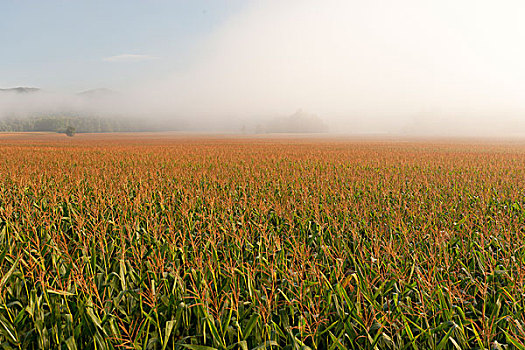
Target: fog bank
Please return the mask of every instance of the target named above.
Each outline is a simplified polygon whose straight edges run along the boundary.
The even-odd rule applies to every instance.
[[[222,131],[254,130],[262,123],[291,115],[299,108],[319,116],[332,133],[398,133],[440,135],[505,135],[525,132],[525,48],[519,44],[525,36],[525,27],[521,23],[525,5],[517,1],[490,2],[469,0],[464,2],[403,0],[394,2],[373,0],[364,2],[331,0],[321,2],[311,0],[293,1],[255,1],[233,16],[190,52],[191,63],[161,78],[152,77],[125,89],[116,95],[93,98],[68,94],[0,95],[0,116],[48,111],[85,111],[104,115],[139,116],[143,118],[181,118],[191,130]]]

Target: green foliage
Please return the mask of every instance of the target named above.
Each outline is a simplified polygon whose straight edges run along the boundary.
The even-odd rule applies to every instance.
[[[73,137],[75,135],[76,131],[75,127],[71,126],[68,126],[65,130],[65,134],[70,137]]]
[[[76,115],[62,115],[58,115],[27,117],[15,117],[0,119],[0,132],[54,132],[65,133],[68,127],[75,128],[76,132],[87,133],[120,132],[149,131],[159,131],[176,130],[174,122],[164,121],[166,122],[148,120],[143,118],[107,117]]]
[[[0,202],[0,342],[2,348],[116,349],[437,349],[504,349],[524,347],[524,221],[525,215],[523,150],[466,146],[326,143],[198,140],[200,142],[98,143],[96,148],[75,138],[68,145],[53,143],[25,147],[1,145]]]

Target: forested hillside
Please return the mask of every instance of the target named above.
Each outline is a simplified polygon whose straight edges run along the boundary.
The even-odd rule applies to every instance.
[[[0,131],[5,132],[30,132],[39,131],[62,132],[69,126],[74,127],[77,132],[86,133],[109,132],[157,131],[164,131],[177,130],[175,123],[169,123],[157,121],[149,121],[137,118],[110,118],[91,116],[73,116],[61,115],[59,116],[47,116],[29,117],[25,118],[21,117],[9,117],[4,119],[0,119]]]

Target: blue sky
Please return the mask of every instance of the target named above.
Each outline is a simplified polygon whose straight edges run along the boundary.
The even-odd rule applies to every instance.
[[[103,87],[115,88],[138,81],[146,76],[150,78],[162,75],[190,64],[194,51],[198,50],[199,43],[204,40],[228,18],[242,9],[246,1],[182,0],[177,1],[159,0],[148,1],[144,0],[47,0],[43,1],[15,0],[0,0],[0,87],[32,86],[61,91],[72,91]]]

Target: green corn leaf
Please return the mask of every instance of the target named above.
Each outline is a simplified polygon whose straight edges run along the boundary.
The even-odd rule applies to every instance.
[[[456,328],[457,327],[455,323],[450,327],[450,328],[445,335],[438,344],[436,348],[436,350],[444,350],[449,340],[453,333],[453,332]]]
[[[164,343],[162,349],[165,350],[167,346],[168,342],[169,339],[176,321],[170,320],[172,321],[167,321],[166,324],[164,338]]]
[[[193,350],[219,350],[219,349],[207,346],[199,345],[186,344],[182,344],[180,345],[188,349]]]
[[[20,261],[20,258],[17,258],[15,262],[13,263],[11,267],[6,274],[4,274],[0,280],[0,289],[2,289],[8,280],[16,269],[19,261]]]
[[[244,332],[242,332],[244,339],[242,340],[246,340],[248,338],[260,317],[258,314],[254,314],[250,319],[247,324],[245,329]]]

